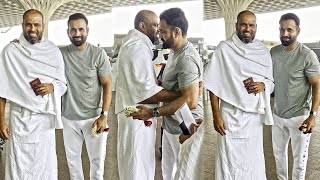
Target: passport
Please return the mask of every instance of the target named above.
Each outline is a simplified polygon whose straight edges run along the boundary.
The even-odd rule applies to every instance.
[[[37,97],[38,95],[40,94],[36,92],[36,90],[39,86],[41,83],[40,79],[38,78],[35,79],[29,82],[30,85]]]
[[[249,93],[249,88],[250,84],[254,82],[252,78],[253,77],[250,77],[248,78],[244,80],[243,79],[243,83],[249,95],[250,91]]]

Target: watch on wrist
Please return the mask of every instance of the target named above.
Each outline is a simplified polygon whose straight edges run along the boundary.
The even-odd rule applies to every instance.
[[[317,116],[317,112],[315,111],[310,111],[310,115],[316,117]]]
[[[102,111],[101,114],[103,116],[108,117],[108,111]]]
[[[152,112],[152,113],[154,117],[159,117],[160,116],[160,112],[159,112],[158,108],[154,108]]]

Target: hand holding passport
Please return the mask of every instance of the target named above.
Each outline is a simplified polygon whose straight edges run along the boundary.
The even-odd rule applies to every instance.
[[[243,83],[249,95],[251,92],[250,87],[253,82],[254,82],[252,78],[253,77],[250,77],[248,78],[244,80],[243,79]]]
[[[41,95],[35,90],[38,89],[40,84],[41,84],[41,82],[39,78],[37,78],[29,82],[31,87],[36,95],[36,96]]]
[[[260,92],[264,91],[265,87],[265,86],[264,82],[254,82],[252,77],[250,77],[248,78],[244,80],[243,79],[243,83],[248,93],[248,94],[253,93],[256,95],[257,94]]]

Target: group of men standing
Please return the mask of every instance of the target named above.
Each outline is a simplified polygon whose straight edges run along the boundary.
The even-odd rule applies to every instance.
[[[203,117],[202,94],[202,83],[209,90],[213,114],[214,127],[218,134],[216,157],[216,180],[250,179],[266,180],[263,146],[263,124],[272,125],[273,149],[276,161],[277,177],[281,180],[288,180],[288,145],[290,138],[294,157],[292,180],[304,179],[305,175],[310,134],[315,126],[315,119],[320,99],[319,62],[315,54],[304,45],[296,41],[300,31],[300,20],[295,14],[289,13],[280,17],[280,39],[282,44],[269,50],[255,37],[257,27],[255,14],[250,11],[243,11],[238,14],[235,33],[228,39],[219,44],[204,72],[200,56],[191,43],[187,41],[188,22],[183,11],[179,8],[171,8],[161,13],[159,17],[152,11],[142,10],[135,16],[134,27],[123,39],[117,62],[118,69],[116,90],[115,109],[118,121],[117,152],[119,176],[121,180],[136,179],[154,180],[155,170],[155,146],[157,117],[163,116],[162,126],[164,130],[162,144],[162,172],[164,180],[181,179],[200,179],[187,173],[191,168],[201,168],[190,163],[181,169],[181,161],[190,158],[195,155],[181,150],[184,145],[178,140],[196,141],[195,134],[183,135],[183,125],[175,113],[186,103],[197,123],[191,126],[200,129]],[[90,161],[90,179],[103,179],[107,137],[107,120],[111,97],[111,68],[106,52],[86,42],[89,30],[87,17],[78,13],[69,16],[67,34],[72,44],[59,49],[51,42],[43,37],[44,24],[41,12],[31,9],[23,13],[23,32],[19,40],[11,43],[3,49],[0,59],[0,138],[9,140],[6,161],[5,179],[57,179],[57,163],[55,143],[55,128],[63,128],[63,137],[71,179],[84,179],[81,161],[81,151],[84,140]],[[163,47],[171,50],[162,78],[162,85],[158,85],[152,62],[154,45],[162,39]],[[5,105],[7,100],[11,102],[10,123],[9,127],[4,118]],[[137,106],[139,111],[126,115],[126,107]],[[271,111],[270,95],[274,92],[275,99],[274,112]],[[161,101],[164,106],[158,106]]]
[[[236,32],[228,39],[219,44],[207,68],[205,68],[204,79],[205,87],[209,90],[213,114],[214,127],[218,134],[216,158],[216,180],[250,179],[265,180],[266,176],[263,149],[263,124],[272,125],[272,142],[276,165],[277,179],[282,180],[288,180],[288,146],[290,138],[294,158],[292,180],[305,179],[310,134],[315,126],[315,121],[320,99],[319,60],[313,51],[297,41],[297,37],[300,32],[300,20],[294,13],[288,13],[281,16],[279,23],[281,45],[273,47],[270,52],[259,40],[255,39],[255,35],[257,27],[255,14],[250,11],[243,11],[238,14],[236,25]],[[272,115],[270,103],[270,95],[274,91],[274,111]]]
[[[42,13],[31,8],[23,14],[23,32],[19,38],[6,46],[1,53],[0,62],[0,74],[1,78],[0,95],[0,137],[5,140],[9,140],[6,144],[8,150],[6,155],[5,180],[31,179],[36,180],[53,180],[58,178],[55,130],[63,128],[64,145],[71,179],[84,180],[81,158],[82,145],[85,141],[90,162],[90,179],[103,179],[104,171],[104,163],[106,154],[107,132],[107,117],[112,95],[111,86],[111,70],[110,63],[105,51],[86,42],[89,30],[87,18],[81,12],[69,16],[67,34],[71,42],[69,46],[59,48],[43,37],[44,25]],[[8,126],[4,116],[6,100],[10,100],[10,122]]]

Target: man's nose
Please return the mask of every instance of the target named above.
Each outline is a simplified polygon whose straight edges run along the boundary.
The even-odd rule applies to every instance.
[[[79,30],[76,30],[75,32],[75,36],[80,36],[81,34]]]
[[[286,30],[284,31],[283,32],[283,36],[289,37],[287,36],[289,36],[289,32]]]
[[[247,24],[244,28],[245,31],[249,31],[250,28]]]
[[[33,25],[32,24],[30,30],[33,31],[37,30],[35,29],[37,28]]]

